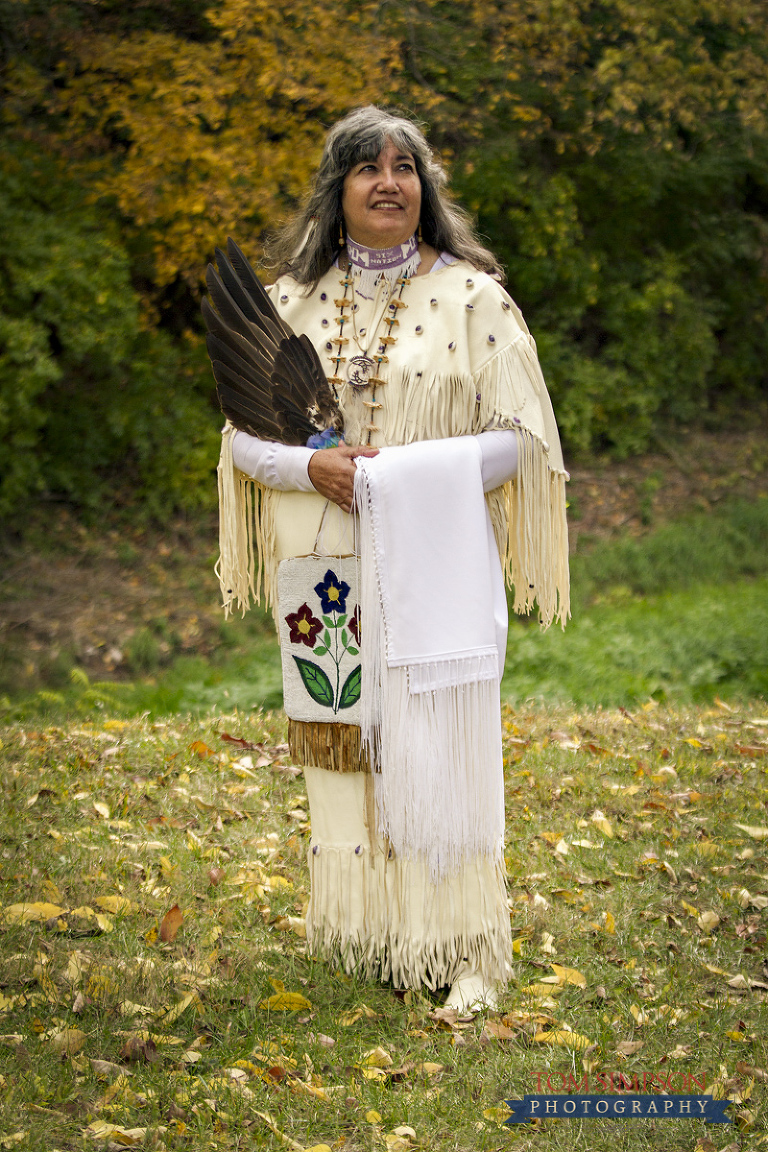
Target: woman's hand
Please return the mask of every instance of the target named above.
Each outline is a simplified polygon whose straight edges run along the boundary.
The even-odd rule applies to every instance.
[[[318,450],[309,458],[308,475],[316,490],[348,513],[352,511],[355,470],[354,458],[359,456],[372,457],[378,454],[378,449],[359,446],[338,445],[338,447]]]

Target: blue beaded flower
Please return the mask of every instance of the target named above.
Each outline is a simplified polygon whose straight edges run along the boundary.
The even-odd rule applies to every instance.
[[[350,591],[349,583],[339,579],[331,569],[326,572],[324,580],[316,585],[314,589],[321,601],[322,612],[328,614],[332,612],[344,613],[346,609],[346,599]]]

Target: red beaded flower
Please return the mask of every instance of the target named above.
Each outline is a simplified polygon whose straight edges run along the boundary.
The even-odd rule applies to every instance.
[[[285,618],[290,630],[290,639],[292,643],[302,643],[313,649],[318,635],[324,625],[313,615],[309,605],[305,603],[294,613],[289,613]]]
[[[360,631],[359,606],[356,605],[353,614],[348,622],[348,627],[359,647],[360,639]]]

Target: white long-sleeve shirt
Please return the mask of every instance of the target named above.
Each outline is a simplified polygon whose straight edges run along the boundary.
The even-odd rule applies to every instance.
[[[233,437],[233,461],[239,470],[268,487],[283,491],[292,490],[310,492],[315,490],[308,473],[309,461],[316,450],[300,446],[287,446],[278,442],[261,440],[239,430]],[[518,458],[518,441],[516,433],[510,430],[488,430],[476,436],[482,453],[481,468],[484,490],[488,492],[512,479],[517,474]]]

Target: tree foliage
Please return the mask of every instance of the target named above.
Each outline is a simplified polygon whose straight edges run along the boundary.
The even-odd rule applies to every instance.
[[[21,513],[29,493],[49,491],[91,506],[104,499],[106,480],[118,474],[151,508],[198,500],[207,480],[216,435],[213,410],[207,411],[208,380],[199,373],[197,347],[174,346],[166,334],[144,324],[139,297],[131,284],[127,252],[103,228],[58,166],[18,149],[4,155],[0,181],[0,517]]]
[[[624,454],[644,449],[659,431],[695,421],[720,422],[765,402],[768,349],[768,130],[764,97],[768,68],[768,11],[760,0],[390,0],[267,3],[263,0],[26,0],[2,0],[0,10],[3,52],[4,136],[20,155],[59,158],[41,201],[18,192],[19,172],[5,164],[0,209],[24,252],[3,255],[19,263],[0,300],[0,377],[3,381],[0,437],[13,447],[13,464],[3,471],[7,504],[37,486],[82,497],[83,486],[57,450],[83,416],[78,380],[105,397],[92,452],[94,475],[105,476],[127,446],[140,483],[148,484],[158,422],[138,419],[152,395],[184,396],[191,425],[210,427],[197,309],[205,264],[228,233],[259,258],[270,230],[297,205],[319,155],[325,129],[349,108],[366,101],[402,104],[423,118],[452,172],[453,185],[508,268],[510,287],[534,329],[570,450],[606,447]],[[190,484],[167,481],[163,490],[189,493]]]

